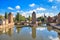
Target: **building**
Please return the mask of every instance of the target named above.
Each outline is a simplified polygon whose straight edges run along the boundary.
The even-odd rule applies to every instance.
[[[32,24],[36,24],[36,15],[34,11],[32,14]]]
[[[8,24],[8,19],[5,19],[5,24]]]
[[[13,16],[11,12],[8,14],[8,23],[13,23]]]
[[[47,19],[48,24],[49,23],[53,22],[53,18],[49,16]]]
[[[60,24],[60,12],[57,17],[57,24]]]
[[[0,25],[5,25],[5,20],[4,19],[0,19]]]

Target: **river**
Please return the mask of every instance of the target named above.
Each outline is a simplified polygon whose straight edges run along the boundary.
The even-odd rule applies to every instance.
[[[12,28],[8,29],[8,31],[4,33],[1,31],[0,34],[0,40],[59,40],[60,38],[60,33],[57,33],[60,31],[56,29],[52,29],[50,26],[46,27],[39,26],[37,27],[28,27],[30,26],[20,27],[15,26]]]

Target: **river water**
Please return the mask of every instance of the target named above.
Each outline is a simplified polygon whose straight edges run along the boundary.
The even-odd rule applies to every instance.
[[[1,30],[0,35],[0,40],[59,40],[60,36],[60,32],[59,34],[60,30],[54,29],[51,27],[50,26],[46,27],[39,26],[37,27],[31,27],[27,26],[23,27],[14,26],[13,28],[8,29],[8,31],[6,32],[2,32]]]

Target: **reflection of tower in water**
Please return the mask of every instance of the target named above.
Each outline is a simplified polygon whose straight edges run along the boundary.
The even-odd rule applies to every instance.
[[[34,27],[32,27],[32,37],[35,38],[36,38],[36,28]]]
[[[53,27],[49,26],[46,28],[50,31],[53,29],[51,28]]]
[[[13,26],[15,25],[12,25],[8,26],[12,28],[8,28],[8,31],[5,33],[10,36],[13,34]]]

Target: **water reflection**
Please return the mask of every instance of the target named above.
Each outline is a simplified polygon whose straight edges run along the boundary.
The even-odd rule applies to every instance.
[[[20,25],[15,25],[16,27],[16,32],[19,34],[22,28]]]
[[[47,26],[48,31],[49,31],[53,30],[51,26]]]
[[[6,32],[4,34],[1,30],[0,35],[0,40],[59,40],[60,36],[60,30],[54,29],[51,27],[50,26],[46,27],[40,27],[42,26],[36,27],[22,27],[22,28],[19,26],[14,26],[14,29],[11,25],[12,28],[8,28],[4,31]],[[6,31],[7,30],[9,31]]]
[[[60,40],[60,30],[54,28],[50,26],[47,27],[48,30],[54,32],[51,30],[55,30],[53,31],[57,32],[57,34],[58,36],[54,39],[51,40]]]
[[[11,28],[7,31],[9,32],[4,33],[10,36],[12,36],[13,32],[13,28]]]
[[[32,27],[32,38],[34,38],[35,40],[36,36],[36,27]]]
[[[60,30],[56,29],[54,29],[58,34],[58,38],[60,39]]]

